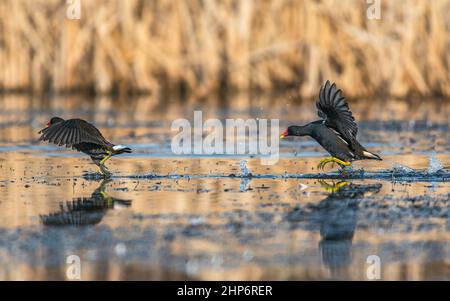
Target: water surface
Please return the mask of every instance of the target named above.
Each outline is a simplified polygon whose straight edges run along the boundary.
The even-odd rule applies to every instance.
[[[174,155],[171,150],[171,122],[177,118],[193,119],[193,109],[203,110],[204,118],[280,118],[280,125],[301,124],[317,118],[312,100],[296,104],[288,98],[239,97],[228,101],[183,102],[172,100],[161,102],[149,97],[118,102],[108,98],[90,99],[66,97],[35,99],[20,96],[4,96],[0,101],[3,110],[0,117],[0,279],[66,279],[66,256],[77,255],[82,259],[82,280],[151,279],[251,280],[268,279],[344,279],[367,280],[367,256],[376,255],[381,258],[381,277],[385,280],[450,279],[450,187],[447,176],[428,176],[427,171],[437,163],[446,171],[450,170],[450,105],[443,101],[383,101],[357,102],[349,104],[359,124],[360,143],[382,156],[384,161],[355,161],[354,169],[366,172],[395,171],[398,176],[410,169],[426,177],[418,181],[413,178],[362,178],[347,180],[286,177],[281,175],[319,174],[315,166],[326,154],[315,142],[307,138],[287,139],[281,143],[279,163],[270,166],[262,165],[259,157],[210,155]],[[88,179],[97,169],[85,155],[38,141],[37,131],[54,115],[83,118],[96,124],[110,141],[133,147],[135,153],[111,159],[108,164],[115,177],[106,182]]]

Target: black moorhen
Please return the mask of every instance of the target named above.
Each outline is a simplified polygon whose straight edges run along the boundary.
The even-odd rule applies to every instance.
[[[60,146],[64,145],[89,155],[94,162],[100,169],[102,173],[106,178],[112,176],[108,169],[104,164],[110,157],[124,153],[132,153],[131,149],[125,146],[119,145],[115,145],[106,140],[97,128],[93,125],[81,119],[73,119],[65,120],[58,117],[54,117],[47,123],[47,127],[38,132],[42,134],[39,140],[56,144]]]
[[[323,148],[329,152],[332,156],[324,159],[319,163],[318,168],[323,169],[325,165],[331,162],[336,162],[342,167],[350,165],[352,161],[369,159],[382,160],[379,155],[367,151],[356,139],[358,127],[341,90],[336,88],[336,85],[328,81],[320,88],[319,99],[316,103],[318,114],[322,119],[310,123],[303,126],[289,126],[281,136],[283,138],[290,136],[309,136],[316,140]]]

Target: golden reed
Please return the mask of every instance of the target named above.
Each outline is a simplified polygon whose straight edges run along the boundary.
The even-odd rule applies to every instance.
[[[233,91],[295,89],[302,98],[316,95],[319,85],[327,78],[338,83],[348,96],[450,96],[450,0],[423,0],[381,1],[381,20],[369,20],[365,14],[369,4],[356,0],[185,0],[81,0],[81,19],[72,21],[66,17],[66,0],[2,0],[0,6],[0,91],[18,90],[38,92],[57,91],[90,91],[98,93],[127,93],[169,91],[186,91],[197,96],[203,96],[222,91]]]

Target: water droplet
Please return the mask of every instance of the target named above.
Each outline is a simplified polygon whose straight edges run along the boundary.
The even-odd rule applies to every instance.
[[[122,243],[118,243],[117,245],[116,243],[115,249],[114,249],[117,256],[124,256],[126,254],[127,250],[126,245]]]

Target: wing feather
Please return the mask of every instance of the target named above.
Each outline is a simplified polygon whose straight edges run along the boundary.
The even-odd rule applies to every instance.
[[[75,141],[74,136],[74,132],[75,134],[76,129],[75,129],[71,131],[68,131],[65,142],[65,144],[68,144],[70,142],[74,143]]]
[[[68,135],[70,132],[68,129],[64,128],[63,127],[62,132],[59,143],[60,146],[65,145],[66,145],[66,141],[68,140]]]
[[[79,129],[75,129],[74,133],[74,137],[73,138],[76,143],[79,143],[80,139],[80,133]]]
[[[67,147],[72,147],[77,144],[84,143],[91,143],[106,147],[111,145],[103,136],[97,128],[91,124],[83,120],[79,119],[71,119],[56,123],[47,128],[40,130],[41,135],[40,140],[47,141],[59,145],[64,145]]]
[[[45,136],[44,133],[40,138],[40,140],[52,142],[55,135],[58,129],[59,128],[48,128],[48,131],[45,132]],[[43,132],[42,130],[41,132]]]
[[[324,121],[325,125],[335,130],[351,145],[356,138],[358,129],[354,118],[349,108],[346,100],[341,90],[336,88],[336,85],[327,81],[324,86],[321,87],[319,94],[319,100],[315,103],[318,110],[318,114]]]
[[[53,135],[52,140],[54,141],[50,141],[55,144],[59,144],[59,140],[62,135],[63,131],[63,128],[58,128]]]

